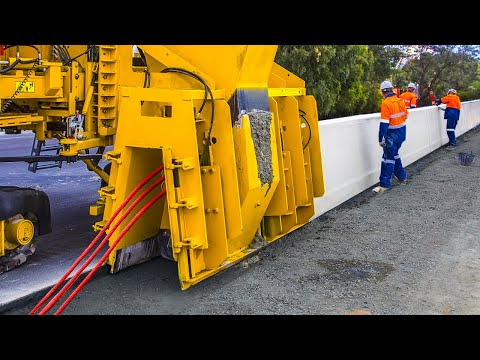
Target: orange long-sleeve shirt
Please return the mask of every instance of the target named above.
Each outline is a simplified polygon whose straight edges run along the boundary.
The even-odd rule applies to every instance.
[[[387,132],[390,128],[392,130],[399,129],[405,126],[409,113],[407,109],[403,100],[397,97],[392,93],[385,98],[382,102],[380,112],[379,140],[380,143]]]
[[[461,102],[459,96],[455,94],[451,93],[441,98],[441,102],[446,104],[446,108],[454,108],[458,110],[460,110],[461,106]]]
[[[400,95],[400,98],[403,99],[407,108],[416,108],[417,106],[417,97],[412,92],[408,91],[406,91]]]

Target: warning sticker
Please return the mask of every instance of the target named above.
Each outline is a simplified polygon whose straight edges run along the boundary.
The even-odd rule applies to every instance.
[[[23,81],[16,81],[15,84],[15,91],[19,92],[28,93],[34,93],[35,91],[35,82],[31,81],[21,82]]]

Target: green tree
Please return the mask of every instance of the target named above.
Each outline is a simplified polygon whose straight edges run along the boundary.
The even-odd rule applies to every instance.
[[[464,101],[476,99],[480,99],[480,62],[477,66],[477,76],[468,89],[461,92],[461,99]]]
[[[377,85],[374,78],[374,56],[365,45],[283,45],[278,48],[275,61],[279,64],[306,81],[307,92],[315,97],[317,101],[319,119],[334,118],[378,111],[380,98]]]
[[[430,105],[429,90],[433,89],[436,98],[445,95],[448,88],[455,88],[463,101],[480,98],[479,61],[478,63],[479,46],[466,45],[297,45],[280,45],[274,61],[305,80],[308,94],[313,95],[317,101],[319,119],[324,119],[378,112],[382,100],[378,85],[384,80],[390,80],[394,86],[404,89],[410,81],[419,84],[419,106]]]
[[[429,90],[432,89],[436,98],[444,96],[449,88],[455,88],[463,101],[473,99],[468,97],[475,95],[470,92],[472,84],[478,79],[478,46],[466,45],[426,45],[419,46],[418,55],[416,58],[410,60],[403,68],[408,78],[419,84],[419,106],[431,105],[429,97]]]
[[[380,45],[368,45],[368,49],[373,53],[374,59],[374,80],[380,84],[383,81],[388,79],[395,83],[397,82],[395,78],[398,71],[399,66],[405,57],[406,50],[406,46]]]
[[[334,79],[339,82],[339,91],[336,105],[329,115],[330,116],[339,117],[378,111],[378,92],[373,80],[374,70],[374,58],[372,53],[368,51],[367,46],[336,46],[334,56],[324,65],[330,69]]]

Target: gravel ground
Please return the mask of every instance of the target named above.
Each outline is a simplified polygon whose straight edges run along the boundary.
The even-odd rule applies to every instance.
[[[406,185],[397,185],[384,194],[375,195],[369,189],[260,251],[244,261],[184,291],[180,290],[175,263],[159,258],[112,275],[104,267],[100,270],[65,310],[62,314],[206,314],[338,315],[356,313],[379,315],[459,315],[480,314],[480,227],[478,186],[480,178],[480,162],[476,158],[471,166],[460,166],[454,158],[457,152],[480,153],[480,129],[476,128],[460,137],[458,149],[450,152],[441,148],[407,167],[410,182]],[[3,314],[27,314],[40,298],[41,293],[28,302]]]

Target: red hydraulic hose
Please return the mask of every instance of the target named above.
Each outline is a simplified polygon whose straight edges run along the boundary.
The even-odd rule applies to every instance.
[[[40,301],[31,311],[28,315],[33,315],[51,296],[65,280],[68,276],[77,266],[99,239],[106,231],[109,227],[116,217],[123,209],[132,198],[147,182],[161,171],[163,170],[164,166],[162,165],[156,169],[148,175],[136,186],[115,211],[106,224],[99,233],[89,245],[71,266],[61,279],[57,283]]]
[[[157,186],[164,181],[165,177],[163,176],[151,185],[129,206],[125,212],[120,218],[113,226],[109,233],[101,242],[77,272],[64,286],[55,296],[39,313],[39,315],[43,315],[55,305],[58,301],[73,284],[78,278],[82,274],[83,270],[87,267],[99,252],[101,249],[108,241],[118,227],[129,214],[141,200]]]
[[[79,285],[65,301],[61,306],[55,313],[54,315],[60,315],[66,307],[71,301],[85,285],[95,273],[123,237],[128,231],[145,212],[157,201],[166,194],[166,190],[164,189],[144,206],[142,208],[132,219],[122,231],[119,235],[115,242],[111,245],[107,251],[97,263],[93,269],[88,274]]]

